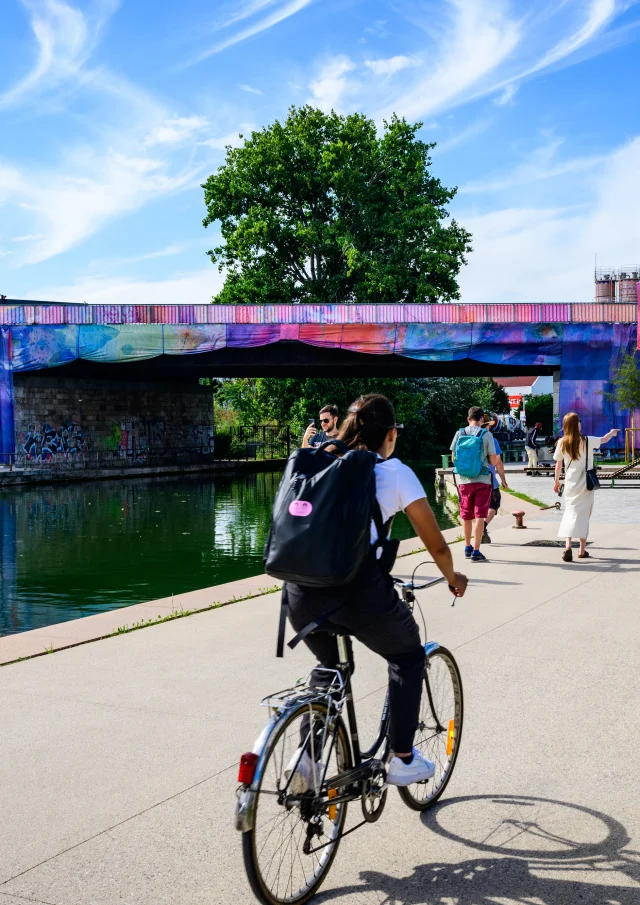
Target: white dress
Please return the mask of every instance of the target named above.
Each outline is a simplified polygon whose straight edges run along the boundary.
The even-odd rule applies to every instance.
[[[563,497],[565,504],[563,515],[558,532],[558,538],[587,538],[589,533],[589,521],[593,506],[595,492],[587,490],[586,483],[585,442],[581,441],[579,458],[572,461],[568,455],[561,455],[561,439],[557,444],[554,453],[554,460],[561,461],[564,457],[565,475],[564,493]],[[593,451],[600,448],[601,442],[601,437],[588,436],[589,457],[588,468],[593,468]]]

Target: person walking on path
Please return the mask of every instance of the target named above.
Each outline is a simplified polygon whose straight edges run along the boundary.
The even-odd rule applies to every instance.
[[[494,439],[489,431],[483,427],[484,410],[475,406],[469,409],[468,418],[468,427],[457,430],[450,447],[454,464],[454,475],[459,479],[457,484],[460,503],[460,515],[463,525],[465,544],[465,557],[473,562],[486,562],[486,557],[479,550],[491,501],[492,485],[492,476],[488,465],[496,465],[498,460]]]
[[[537,469],[538,465],[538,455],[536,441],[539,431],[542,427],[542,422],[537,422],[534,427],[527,432],[525,442],[525,447],[528,459],[528,467],[531,469]]]
[[[563,420],[563,437],[559,439],[554,452],[554,458],[556,462],[554,492],[560,493],[560,479],[563,463],[565,471],[565,485],[564,492],[565,508],[558,532],[558,538],[566,538],[566,547],[562,557],[565,562],[573,562],[572,537],[578,537],[580,544],[578,558],[588,558],[589,554],[585,549],[589,531],[589,521],[593,506],[594,492],[587,489],[586,476],[587,471],[593,468],[593,452],[608,441],[618,433],[618,429],[612,429],[602,437],[590,436],[586,437],[581,434],[579,416],[574,412],[566,414]]]
[[[496,451],[497,461],[495,465],[489,464],[489,468],[492,476],[492,488],[490,504],[488,513],[485,523],[484,531],[481,542],[483,544],[490,544],[491,540],[488,530],[488,526],[496,515],[500,508],[501,504],[501,497],[500,484],[505,491],[508,487],[503,461],[501,457],[501,448],[499,443],[495,436],[493,438]],[[484,414],[483,425],[487,430],[492,432],[497,423],[490,415]],[[499,475],[500,483],[498,480]]]

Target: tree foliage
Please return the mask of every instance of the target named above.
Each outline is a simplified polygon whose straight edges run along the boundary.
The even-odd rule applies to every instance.
[[[337,404],[342,419],[351,402],[363,393],[379,392],[388,396],[394,404],[398,419],[406,425],[398,446],[398,455],[436,462],[436,455],[448,448],[455,431],[466,422],[469,406],[480,405],[491,411],[504,411],[503,389],[493,381],[483,378],[293,378],[236,378],[221,382],[216,395],[216,407],[221,406],[235,413],[239,423],[247,425],[266,423],[289,425],[296,436],[301,436],[310,418],[317,418],[319,409],[326,404]]]
[[[219,220],[223,243],[207,253],[226,275],[225,285],[213,302],[234,304],[283,303],[433,302],[460,298],[456,278],[470,248],[470,234],[454,221],[446,224],[447,206],[457,189],[447,189],[429,172],[431,145],[415,137],[422,123],[411,124],[394,116],[378,136],[375,123],[361,114],[342,116],[307,106],[290,110],[286,120],[253,132],[240,148],[227,147],[225,163],[203,184],[207,214],[203,221],[205,227]]]
[[[526,399],[525,411],[526,415],[527,428],[531,428],[538,422],[542,422],[542,432],[548,435],[553,434],[553,394],[539,394],[541,395],[529,396]]]

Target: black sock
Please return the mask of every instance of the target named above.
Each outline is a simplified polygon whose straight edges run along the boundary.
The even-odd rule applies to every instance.
[[[408,765],[412,762],[413,758],[413,752],[411,755],[399,757],[404,764]]]

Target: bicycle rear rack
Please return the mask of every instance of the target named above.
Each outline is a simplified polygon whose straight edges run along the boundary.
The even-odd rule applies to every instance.
[[[326,684],[321,685],[311,685],[311,674],[304,680],[300,679],[294,686],[267,695],[260,701],[260,705],[275,711],[281,711],[295,704],[304,704],[319,700],[329,699],[335,703],[337,697],[341,696],[345,686],[342,674],[339,670],[328,669],[316,667],[314,673],[316,680],[326,675]]]

